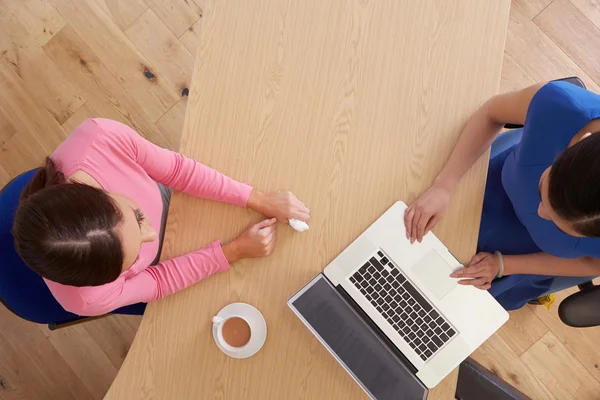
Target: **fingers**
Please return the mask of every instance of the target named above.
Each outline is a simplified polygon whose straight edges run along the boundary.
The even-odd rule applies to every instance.
[[[471,259],[470,266],[473,266],[479,263],[483,260],[488,256],[489,256],[489,253],[481,252],[477,254]]]
[[[269,218],[271,219],[266,219],[258,223],[253,226],[256,230],[260,230],[267,227],[274,225],[277,220],[276,218]]]
[[[291,218],[292,218],[308,223],[310,219],[310,215],[307,213],[300,210],[299,210],[292,212]]]
[[[411,232],[410,241],[412,245],[416,239],[417,233],[417,227],[419,220],[422,216],[421,212],[419,212],[415,211],[415,215],[412,220],[411,227]]]
[[[413,206],[411,205],[405,212],[404,219],[406,234],[406,238],[409,239],[412,237],[412,219],[413,221],[415,211]]]
[[[490,282],[487,280],[489,279],[481,277],[483,278],[470,279],[460,280],[458,283],[462,285],[482,286]]]
[[[297,219],[304,222],[308,222],[310,218],[310,211],[308,207],[296,197],[293,193],[288,191],[289,192],[283,192],[284,199],[288,204],[287,218],[292,218]]]
[[[486,283],[488,284],[480,285],[476,285],[475,287],[481,290],[487,290],[491,288],[491,283]]]
[[[482,267],[478,266],[471,266],[469,267],[460,269],[452,273],[450,276],[454,278],[472,278],[479,277],[483,269]]]
[[[416,234],[418,242],[421,243],[423,239],[423,237],[427,232],[426,233],[425,228],[428,224],[428,220],[429,222],[430,218],[423,215],[422,214],[417,225],[417,232]]]

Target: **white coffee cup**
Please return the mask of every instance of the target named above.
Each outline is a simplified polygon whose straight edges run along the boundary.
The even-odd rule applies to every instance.
[[[266,339],[267,331],[266,321],[260,312],[254,306],[244,303],[234,303],[226,306],[218,312],[216,316],[212,318],[212,332],[213,338],[217,346],[222,352],[231,357],[239,359],[250,357],[258,352],[265,343]],[[247,323],[250,328],[250,338],[246,344],[239,347],[235,347],[226,342],[223,333],[223,328],[227,321],[235,317],[243,319]]]
[[[252,327],[251,323],[248,319],[241,315],[231,315],[223,318],[216,316],[212,318],[213,325],[217,330],[217,338],[220,345],[224,347],[228,351],[233,353],[241,351],[248,346],[248,345],[252,340]],[[223,334],[223,327],[227,321],[233,318],[240,318],[246,322],[250,329],[250,336],[248,340],[244,345],[240,347],[236,347],[232,346],[224,339]]]

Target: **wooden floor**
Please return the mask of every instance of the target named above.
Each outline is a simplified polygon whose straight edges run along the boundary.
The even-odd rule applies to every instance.
[[[145,137],[165,147],[177,149],[183,123],[198,28],[202,21],[202,0],[0,0],[0,187],[22,171],[35,167],[85,118],[98,116],[119,120],[132,126]],[[54,332],[19,319],[0,306],[0,399],[98,399],[103,397],[127,352],[140,321],[139,317],[113,316]],[[540,307],[527,307],[512,313],[510,321],[477,352],[477,358],[503,378],[535,399],[600,399],[600,329],[571,329],[560,323],[554,305],[550,311]],[[500,91],[517,89],[536,82],[574,75],[580,76],[590,89],[600,93],[600,0],[513,0]],[[571,290],[557,296],[562,300]]]

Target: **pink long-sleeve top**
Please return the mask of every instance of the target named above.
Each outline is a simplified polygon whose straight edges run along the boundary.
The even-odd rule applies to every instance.
[[[92,177],[108,192],[121,193],[135,200],[149,218],[155,231],[160,232],[162,209],[162,199],[156,182],[194,196],[245,206],[252,190],[250,186],[236,181],[200,163],[150,143],[124,124],[106,119],[87,119],[58,147],[51,157],[67,177],[80,169]],[[224,255],[221,242],[217,241],[197,251],[150,266],[157,254],[159,245],[157,241],[142,244],[138,260],[114,281],[101,286],[73,287],[46,280],[46,284],[56,299],[66,310],[79,315],[90,316],[104,314],[126,305],[153,301],[183,289],[215,273],[227,270],[230,266]]]

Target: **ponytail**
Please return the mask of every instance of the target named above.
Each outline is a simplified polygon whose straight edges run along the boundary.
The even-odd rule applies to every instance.
[[[44,164],[39,169],[32,179],[24,189],[21,195],[21,200],[24,200],[43,189],[48,187],[66,183],[66,180],[63,173],[59,171],[54,161],[50,157],[46,157]]]

